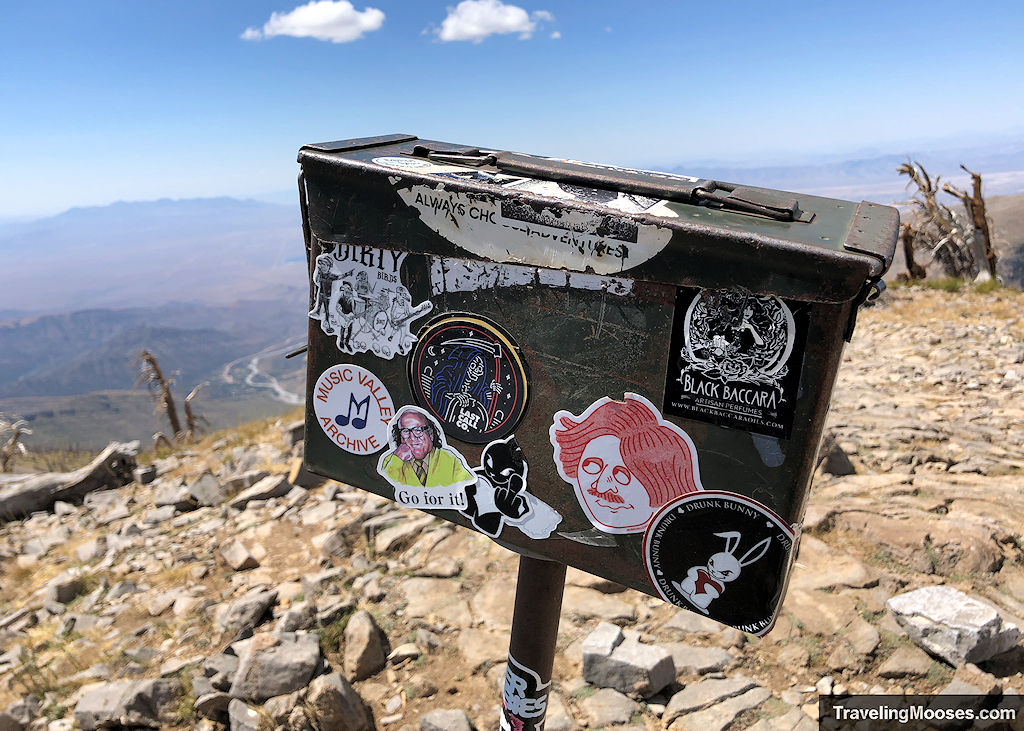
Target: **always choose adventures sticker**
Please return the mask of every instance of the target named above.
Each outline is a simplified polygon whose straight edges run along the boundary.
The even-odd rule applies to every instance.
[[[786,302],[776,297],[724,290],[700,290],[680,288],[677,295],[664,404],[665,413],[775,437],[788,437],[791,430],[806,335],[806,305]]]
[[[684,496],[665,505],[653,518],[644,536],[644,553],[649,578],[661,597],[672,604],[705,614],[715,620],[759,636],[769,631],[774,623],[795,538],[792,528],[767,507],[747,497],[723,491],[706,491]]]
[[[528,396],[528,374],[518,346],[501,327],[479,316],[468,314],[447,314],[428,323],[418,335],[418,342],[409,361],[409,374],[415,401],[440,422],[446,434],[469,443],[482,444],[512,434],[525,412]]]

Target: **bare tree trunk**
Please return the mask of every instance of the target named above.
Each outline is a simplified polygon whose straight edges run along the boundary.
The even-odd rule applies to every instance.
[[[913,244],[915,236],[913,229],[910,223],[904,223],[901,228],[900,238],[902,245],[908,272],[908,277],[910,281],[922,280],[926,277],[926,269],[915,261],[914,248]]]
[[[972,190],[970,195],[950,185],[943,186],[945,191],[959,198],[964,204],[972,220],[975,232],[976,245],[980,254],[984,257],[989,275],[994,279],[997,274],[998,258],[995,252],[984,199],[982,195],[982,176],[971,171],[961,164],[962,169],[972,177]]]
[[[58,500],[68,501],[81,499],[90,492],[102,489],[120,487],[132,481],[132,472],[136,466],[136,457],[139,447],[139,441],[125,443],[110,443],[89,465],[69,473],[52,473],[27,476],[24,480],[6,484],[0,489],[0,521],[23,517],[36,511],[49,509]]]
[[[172,380],[165,377],[155,356],[147,350],[142,350],[136,362],[141,364],[142,374],[139,380],[147,382],[152,398],[157,401],[158,408],[165,412],[169,421],[174,438],[178,439],[182,431],[180,420],[178,416],[171,390]]]

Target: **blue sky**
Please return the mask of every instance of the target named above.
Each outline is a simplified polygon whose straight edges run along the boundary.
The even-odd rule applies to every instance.
[[[844,154],[900,153],[907,144],[1024,133],[1024,5],[1018,2],[728,2],[564,2],[560,0],[473,0],[469,3],[385,0],[348,3],[326,1],[296,13],[302,3],[277,0],[151,2],[136,0],[5,2],[0,31],[0,217],[54,213],[69,207],[132,200],[222,195],[257,196],[294,188],[296,151],[303,143],[394,132],[490,147],[656,168],[711,162],[752,165]]]

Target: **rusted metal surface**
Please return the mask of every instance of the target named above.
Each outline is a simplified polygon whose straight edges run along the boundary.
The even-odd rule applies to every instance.
[[[651,535],[600,531],[556,465],[552,428],[557,411],[579,416],[603,399],[619,401],[635,393],[662,412],[680,355],[673,345],[682,317],[692,317],[700,293],[720,291],[776,303],[789,314],[791,385],[777,387],[787,409],[781,426],[743,429],[735,420],[685,417],[664,411],[658,417],[686,435],[695,449],[701,487],[757,501],[798,537],[814,461],[846,336],[858,306],[891,260],[898,220],[894,209],[761,189],[569,163],[559,179],[575,197],[554,197],[530,180],[524,183],[499,177],[513,173],[549,171],[559,163],[478,148],[399,137],[306,146],[300,152],[310,246],[311,284],[318,287],[315,263],[324,253],[346,262],[389,251],[401,265],[390,288],[405,287],[413,305],[429,302],[432,312],[409,325],[413,337],[436,316],[461,312],[499,325],[529,368],[529,401],[514,434],[528,465],[527,490],[559,514],[561,521],[549,537],[535,538],[505,523],[496,540],[528,556],[552,558],[662,598],[650,575]],[[368,455],[341,450],[317,418],[315,384],[331,367],[348,363],[367,370],[385,385],[396,410],[405,405],[421,405],[410,379],[410,353],[343,352],[344,334],[326,333],[323,320],[310,319],[305,460],[311,470],[395,500],[396,488],[384,479],[377,460],[383,449]],[[665,188],[687,189],[718,197],[721,191],[792,221],[670,200]],[[598,195],[589,196],[587,182],[601,195],[610,188],[662,193],[662,204],[642,199],[630,213],[613,209]],[[765,570],[769,605],[780,603],[794,547],[786,539],[786,556]],[[447,443],[472,469],[481,466],[485,445],[457,440],[448,432]],[[470,529],[480,528],[458,510],[436,510],[439,516]],[[511,227],[526,245],[503,245]],[[487,234],[472,242],[473,225]],[[772,372],[778,384],[787,371]]]

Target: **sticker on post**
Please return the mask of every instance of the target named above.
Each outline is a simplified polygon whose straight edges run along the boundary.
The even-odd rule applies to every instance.
[[[556,412],[549,434],[554,450],[554,462],[559,475],[574,487],[577,498],[587,517],[595,528],[606,533],[621,534],[642,532],[660,507],[674,498],[701,490],[696,448],[686,431],[664,420],[652,403],[636,393],[625,393],[625,401],[615,401],[608,397],[597,400],[578,417],[565,410]]]
[[[498,537],[506,523],[516,526],[525,534],[534,539],[547,538],[562,519],[560,514],[527,490],[528,465],[517,440],[513,437],[492,442],[485,447],[481,456],[481,467],[473,469],[477,476],[476,483],[466,488],[467,508],[461,511],[477,530],[493,538]]]
[[[429,323],[419,334],[419,341],[409,361],[409,374],[415,400],[442,424],[447,435],[469,443],[485,443],[512,433],[523,417],[528,399],[527,371],[517,345],[508,333],[495,324],[479,316],[457,314],[443,316]]]
[[[806,305],[790,304],[774,296],[749,294],[737,291],[679,289],[677,296],[664,405],[665,413],[786,439],[791,431],[806,336]]]
[[[509,654],[503,690],[500,726],[501,731],[538,731],[543,728],[551,682],[542,682],[539,674],[521,664]]]
[[[774,624],[777,609],[780,604],[795,535],[791,527],[770,509],[748,497],[722,491],[706,491],[699,494],[687,495],[665,505],[652,520],[644,536],[644,554],[649,578],[661,597],[672,604],[700,612],[715,620],[758,636],[767,633]]]
[[[351,364],[338,364],[323,372],[313,388],[313,405],[317,420],[326,435],[340,448],[353,454],[366,455],[376,453],[388,445],[388,424],[394,416],[394,406],[389,392],[383,382],[367,369]]]
[[[429,313],[434,305],[427,300],[413,307],[410,293],[400,280],[400,269],[407,253],[362,246],[338,244],[333,250],[317,256],[313,278],[313,307],[308,316],[319,321],[325,334],[335,336],[338,349],[347,355],[369,352],[386,359],[409,353],[415,340],[410,331],[411,322]]]
[[[463,509],[467,507],[465,487],[475,484],[477,479],[464,457],[457,451],[447,445],[442,431],[437,421],[422,409],[412,406],[403,406],[388,424],[389,445],[391,449],[383,454],[379,460],[377,470],[395,489],[395,501],[404,506],[425,509]]]

